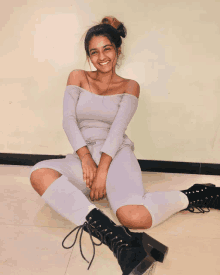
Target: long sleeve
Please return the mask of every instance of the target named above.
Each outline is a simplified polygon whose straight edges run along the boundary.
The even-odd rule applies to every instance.
[[[76,107],[80,91],[76,86],[74,87],[70,85],[68,86],[67,86],[64,94],[63,105],[63,128],[72,147],[75,152],[82,147],[86,146],[87,145],[82,135],[77,123],[76,112]]]
[[[124,94],[120,103],[119,109],[116,115],[109,131],[108,135],[102,148],[100,151],[110,155],[113,159],[116,154],[119,148],[123,142],[123,137],[128,125],[129,124],[137,109],[138,105],[138,99],[136,96],[128,94]]]

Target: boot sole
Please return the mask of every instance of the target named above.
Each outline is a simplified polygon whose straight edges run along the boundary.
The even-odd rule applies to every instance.
[[[144,246],[145,251],[151,255],[155,260],[160,262],[162,263],[165,259],[167,255],[168,251],[168,247],[164,245],[158,241],[147,234],[145,233],[143,233],[142,238],[143,248]]]
[[[150,256],[147,256],[128,274],[131,275],[153,275],[154,272],[156,267],[156,262],[154,258]]]

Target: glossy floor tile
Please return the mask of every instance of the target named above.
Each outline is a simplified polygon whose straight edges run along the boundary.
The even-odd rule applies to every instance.
[[[35,192],[30,183],[29,174],[31,167],[23,166],[0,165],[0,207],[1,211],[0,218],[0,274],[5,275],[72,275],[78,274],[82,275],[95,274],[118,275],[122,274],[116,258],[106,245],[96,247],[94,260],[89,270],[87,270],[89,264],[81,257],[79,242],[79,235],[74,247],[67,249],[62,248],[62,242],[65,237],[76,225],[65,219],[46,204],[40,196]],[[208,213],[202,214],[195,214],[188,212],[179,212],[154,228],[146,230],[131,230],[135,232],[145,232],[169,247],[169,252],[164,263],[157,263],[154,275],[208,275],[220,275],[220,210],[212,210]],[[213,183],[220,187],[220,176],[176,174],[166,173],[142,172],[144,188],[148,192],[185,189],[196,183]],[[90,262],[93,255],[93,247],[88,233],[84,232],[82,240],[82,248],[84,256]],[[105,199],[94,203],[115,222],[120,224],[110,207],[108,201]],[[65,242],[65,246],[71,246],[75,238],[75,231]]]

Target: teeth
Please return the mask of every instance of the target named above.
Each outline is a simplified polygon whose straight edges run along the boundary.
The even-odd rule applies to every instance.
[[[105,64],[109,63],[109,61],[104,63],[99,63],[102,65],[107,65]]]

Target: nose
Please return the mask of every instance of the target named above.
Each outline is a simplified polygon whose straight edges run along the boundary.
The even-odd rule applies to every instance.
[[[104,52],[100,51],[99,56],[99,60],[101,61],[105,60],[106,57]]]

